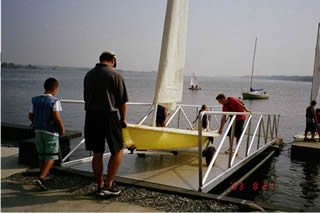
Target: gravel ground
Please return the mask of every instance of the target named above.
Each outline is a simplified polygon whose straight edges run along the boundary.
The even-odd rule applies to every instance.
[[[225,203],[213,200],[190,196],[184,196],[168,192],[158,191],[136,186],[121,184],[117,184],[122,191],[121,196],[105,198],[111,201],[123,202],[156,209],[161,211],[172,212],[212,212],[217,211],[221,212],[226,211],[244,211],[246,210],[237,205]],[[94,179],[82,176],[69,175],[58,171],[51,171],[48,186],[52,189],[67,189],[71,194],[82,196],[95,196],[96,186]],[[25,184],[34,184],[34,179],[39,176],[39,172],[34,170],[30,170],[24,173],[19,173],[11,176],[5,179],[16,181]]]

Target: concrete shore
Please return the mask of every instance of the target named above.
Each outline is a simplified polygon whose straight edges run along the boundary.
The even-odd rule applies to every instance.
[[[47,191],[42,191],[34,184],[30,183],[28,184],[8,179],[9,176],[27,171],[28,167],[18,164],[18,147],[9,147],[1,146],[1,211],[4,212],[53,212],[51,211],[58,212],[153,212],[158,210],[151,208],[142,207],[140,206],[122,202],[116,202],[108,200],[99,200],[92,196],[81,196],[71,193],[69,188],[59,189],[55,189]]]

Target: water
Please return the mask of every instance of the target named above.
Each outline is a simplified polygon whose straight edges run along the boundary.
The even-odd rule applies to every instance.
[[[291,207],[307,211],[320,211],[320,161],[301,161],[290,159],[290,151],[283,151],[263,168],[263,171],[259,177],[253,177],[247,182],[252,186],[256,179],[263,180],[269,184],[266,190],[257,190],[252,198],[257,202]],[[20,124],[29,124],[27,116],[30,105],[31,97],[41,94],[44,80],[49,77],[55,77],[60,83],[59,91],[57,96],[62,99],[83,99],[83,79],[88,69],[74,69],[50,71],[44,70],[10,70],[2,69],[1,78],[1,121]],[[293,135],[303,132],[305,125],[304,115],[310,96],[311,82],[306,82],[255,80],[254,87],[265,88],[272,97],[268,100],[243,101],[251,111],[277,113],[281,114],[279,131],[278,136],[282,137],[285,143],[291,143]],[[199,104],[218,105],[215,98],[218,93],[223,93],[227,96],[241,97],[241,89],[249,88],[249,79],[233,78],[198,77],[199,83],[202,88],[201,92],[188,90],[190,78],[186,76],[184,84],[183,104]],[[151,102],[155,85],[156,73],[123,72],[125,79],[130,102]],[[83,131],[84,114],[83,105],[71,104],[63,104],[63,111],[61,115],[66,128]],[[148,108],[133,109],[129,107],[128,121],[135,122]],[[288,149],[289,145],[283,148]]]

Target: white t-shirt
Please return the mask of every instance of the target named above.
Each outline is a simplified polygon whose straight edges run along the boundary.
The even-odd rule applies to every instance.
[[[53,106],[53,111],[57,111],[55,112],[60,111],[58,112],[62,111],[61,103],[58,99]],[[59,134],[57,133],[53,133],[48,131],[42,130],[35,130],[35,132],[42,132],[52,135],[59,136]],[[33,107],[32,103],[29,111],[31,113],[33,113]],[[42,94],[42,96],[53,96],[50,94]]]

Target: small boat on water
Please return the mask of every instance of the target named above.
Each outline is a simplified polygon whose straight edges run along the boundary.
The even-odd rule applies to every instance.
[[[250,84],[250,91],[242,92],[242,95],[243,99],[267,99],[269,98],[269,94],[263,89],[254,88],[252,87],[253,77],[254,67],[256,51],[257,39],[257,37],[255,41],[254,53],[252,67],[251,79]]]
[[[190,85],[189,89],[192,90],[201,90],[201,89],[198,84],[197,81],[197,79],[194,73],[193,74],[190,81]]]
[[[269,94],[265,91],[262,89],[258,89],[250,88],[250,92],[244,92],[242,93],[243,99],[267,99],[269,98]]]

